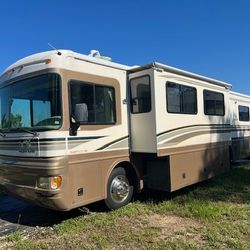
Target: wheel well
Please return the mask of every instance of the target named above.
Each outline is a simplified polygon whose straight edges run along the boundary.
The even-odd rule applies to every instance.
[[[132,180],[133,185],[138,192],[139,188],[139,178],[138,174],[135,169],[133,165],[129,162],[122,162],[118,164],[117,164],[114,169],[119,168],[117,167],[121,167],[124,168],[128,176],[128,179],[129,177],[131,182]]]

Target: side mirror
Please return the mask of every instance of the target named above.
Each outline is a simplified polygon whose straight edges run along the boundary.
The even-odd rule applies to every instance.
[[[71,123],[70,131],[70,135],[76,136],[77,135],[77,131],[80,125],[80,123],[84,122],[88,122],[88,111],[87,104],[85,103],[79,103],[75,105],[74,112],[72,115],[74,122]]]
[[[79,103],[75,105],[74,114],[74,116],[76,123],[87,122],[88,120],[88,108],[86,103]]]

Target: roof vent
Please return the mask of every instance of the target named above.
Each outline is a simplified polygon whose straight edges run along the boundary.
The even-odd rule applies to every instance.
[[[104,60],[109,61],[113,60],[112,59],[111,57],[103,56],[102,56],[98,50],[91,50],[89,54],[88,55],[88,56]]]

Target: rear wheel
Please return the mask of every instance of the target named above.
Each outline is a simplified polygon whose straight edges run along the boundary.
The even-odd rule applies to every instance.
[[[127,204],[131,201],[133,194],[134,188],[131,177],[130,175],[129,177],[124,168],[120,167],[116,168],[112,171],[108,181],[107,188],[107,198],[105,199],[105,203],[107,207],[111,210],[117,209]]]

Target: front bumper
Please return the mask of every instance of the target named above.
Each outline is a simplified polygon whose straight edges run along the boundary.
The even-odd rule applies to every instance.
[[[68,184],[67,165],[68,160],[67,157],[35,158],[15,157],[0,156],[0,189],[3,189],[6,193],[29,202],[45,207],[57,210],[69,210],[71,205],[71,200],[69,199],[68,190],[69,182]],[[39,177],[58,176],[56,175],[61,175],[63,179],[62,186],[57,190],[46,190],[38,188],[37,184]]]

